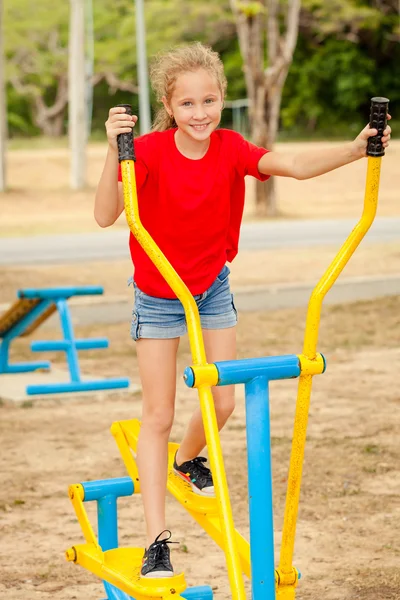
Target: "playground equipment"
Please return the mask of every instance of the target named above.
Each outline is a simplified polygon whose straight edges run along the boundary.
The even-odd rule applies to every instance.
[[[62,340],[52,341],[36,341],[31,343],[31,350],[35,352],[46,351],[62,351],[66,353],[70,377],[70,382],[36,385],[28,385],[26,391],[28,395],[89,391],[129,387],[129,378],[120,378],[97,380],[82,380],[77,350],[81,350],[108,347],[108,338],[85,339],[79,340],[75,339],[71,317],[67,301],[73,296],[94,295],[103,294],[103,288],[98,286],[88,286],[84,287],[69,287],[38,289],[27,289],[19,290],[17,294],[19,299],[0,317],[0,367],[0,373],[16,373],[29,372],[41,369],[48,370],[52,367],[49,361],[38,361],[14,364],[9,364],[9,349],[11,341],[16,338],[29,335],[57,310],[64,338]]]
[[[325,359],[316,349],[323,298],[332,286],[373,222],[377,206],[381,160],[384,150],[381,140],[386,124],[388,102],[387,98],[372,98],[370,126],[378,129],[378,135],[369,140],[367,178],[363,215],[312,293],[308,308],[302,354],[221,362],[207,364],[197,306],[192,296],[140,222],[135,182],[133,137],[130,133],[119,136],[119,159],[121,163],[126,215],[130,229],[182,303],[185,311],[193,364],[184,371],[185,384],[198,390],[216,496],[212,498],[197,497],[185,483],[172,473],[172,463],[177,444],[169,444],[169,466],[168,489],[224,551],[233,600],[245,600],[243,573],[251,578],[253,600],[294,600],[300,574],[293,565],[294,545],[312,380],[313,376],[325,372]],[[203,598],[213,596],[209,587],[186,590],[183,575],[150,581],[139,577],[143,549],[118,548],[116,506],[117,496],[140,492],[140,484],[134,457],[140,425],[138,421],[115,422],[111,428],[130,476],[119,480],[107,480],[78,484],[70,487],[69,494],[87,543],[67,549],[67,559],[86,567],[104,580],[109,600],[118,600],[183,597]],[[250,526],[250,545],[234,528],[211,387],[239,383],[245,384]],[[269,382],[273,380],[298,377],[299,381],[279,565],[275,569],[272,494],[269,404]],[[84,508],[84,501],[97,500],[99,537],[97,541]]]

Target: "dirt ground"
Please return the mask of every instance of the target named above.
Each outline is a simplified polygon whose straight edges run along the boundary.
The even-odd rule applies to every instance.
[[[400,370],[400,298],[395,297],[323,309],[318,349],[327,357],[327,372],[314,380],[294,562],[303,575],[295,598],[302,600],[400,600],[400,471],[400,409],[398,374]],[[65,549],[84,540],[66,492],[70,483],[127,475],[109,427],[113,421],[140,417],[140,396],[121,393],[29,401],[17,405],[2,401],[0,378],[0,598],[10,600],[99,600],[104,597],[103,585],[91,574],[64,560]],[[92,145],[89,150],[88,189],[73,193],[68,190],[68,153],[64,150],[12,151],[8,157],[10,193],[0,195],[0,236],[97,230],[92,217],[93,194],[104,156],[104,145]],[[307,182],[278,180],[281,218],[358,218],[364,195],[366,161],[360,161],[341,170]],[[179,544],[171,550],[176,571],[184,570],[188,585],[212,584],[217,600],[230,598],[223,554],[174,500],[168,497],[168,524]],[[232,286],[317,280],[338,249],[328,247],[312,249],[250,252],[239,255],[232,268]],[[0,269],[0,302],[11,302],[20,287],[86,283],[103,284],[107,295],[126,294],[126,272],[132,269],[128,260],[119,262]],[[301,352],[306,313],[305,309],[240,314],[238,329],[239,358]],[[271,383],[271,412],[274,500],[277,562],[283,515],[297,385],[296,380]],[[237,387],[237,408],[221,436],[236,526],[247,538],[248,530],[244,394],[242,385]],[[131,377],[132,383],[139,383],[135,349],[126,324],[76,329],[77,337],[106,336],[111,340],[109,349],[81,352],[82,373]],[[399,243],[371,245],[365,240],[342,276],[396,274],[400,264]],[[400,215],[397,171],[399,162],[400,142],[394,141],[383,162],[378,216]],[[120,545],[141,547],[145,536],[140,497],[120,499]],[[172,440],[179,441],[198,398],[195,391],[187,389],[180,377],[177,392],[177,408]],[[29,341],[44,338],[40,328],[31,339],[16,340],[11,353],[14,360],[32,360]],[[191,362],[186,338],[180,347],[178,373]],[[253,218],[252,191],[249,183],[246,218]],[[64,365],[61,355],[49,352],[48,357],[56,365]],[[283,150],[303,149],[301,144],[285,144]],[[59,338],[59,331],[46,330],[46,337]],[[94,507],[87,508],[95,526]],[[122,219],[116,226],[127,227]]]
[[[400,298],[326,308],[322,321],[319,348],[327,357],[328,371],[314,381],[294,563],[303,575],[296,598],[310,600],[397,600],[400,596],[400,503],[399,445],[400,403],[398,376],[400,365]],[[127,475],[109,429],[112,421],[140,417],[140,397],[115,393],[109,396],[31,401],[18,406],[3,402],[0,408],[0,470],[3,484],[0,489],[0,526],[1,532],[0,597],[10,600],[70,600],[74,599],[99,600],[104,597],[101,584],[88,572],[64,560],[63,550],[84,540],[66,493],[69,483]],[[176,570],[184,570],[189,585],[211,584],[220,600],[230,598],[223,555],[174,500],[168,499],[168,523],[180,545],[171,551]],[[238,327],[240,357],[301,352],[305,309],[274,312],[241,315]],[[297,384],[296,380],[271,383],[271,407],[276,543],[279,548]],[[237,409],[221,436],[236,525],[244,535],[248,534],[246,475],[244,394],[242,386],[237,386]],[[133,382],[139,382],[134,348],[125,325],[79,329],[79,336],[108,335],[112,349],[80,353],[83,372],[131,376]],[[141,546],[145,537],[140,498],[134,497],[120,500],[120,545]],[[179,378],[176,417],[172,438],[178,442],[197,400],[196,391],[187,389]],[[183,340],[179,355],[179,373],[190,361],[187,340]],[[30,356],[26,340],[16,342],[13,357],[21,359]],[[56,365],[62,360],[54,354]]]

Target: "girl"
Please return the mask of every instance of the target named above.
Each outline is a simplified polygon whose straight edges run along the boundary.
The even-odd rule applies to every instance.
[[[151,72],[152,85],[162,105],[156,117],[152,132],[135,140],[137,160],[135,166],[141,221],[194,296],[199,309],[208,363],[236,358],[236,312],[229,286],[229,270],[225,263],[232,261],[237,253],[245,190],[244,177],[250,175],[265,181],[271,175],[306,179],[320,175],[366,156],[367,139],[378,133],[367,126],[354,141],[338,147],[292,155],[269,152],[248,142],[236,132],[218,129],[227,85],[222,63],[217,53],[199,43],[171,50],[156,61]],[[176,358],[180,338],[186,331],[184,312],[180,302],[131,234],[130,250],[134,266],[135,303],[131,334],[137,345],[137,354],[143,393],[142,421],[137,453],[137,458],[147,531],[147,544],[141,572],[142,577],[167,577],[173,575],[168,545],[171,535],[165,524],[165,499],[167,475],[167,445],[173,421],[176,380]],[[109,145],[108,152],[96,195],[94,213],[97,222],[102,228],[112,225],[124,210],[122,187],[118,164],[117,135],[131,131],[138,117],[127,115],[124,108],[116,107],[110,109],[106,127]],[[189,482],[194,492],[201,495],[213,495],[213,480],[204,458],[198,456],[206,444],[200,409],[196,409],[174,461],[175,472]],[[234,391],[231,387],[214,387],[213,393],[218,424],[221,430],[234,408]],[[387,147],[391,129],[387,126],[382,142]]]

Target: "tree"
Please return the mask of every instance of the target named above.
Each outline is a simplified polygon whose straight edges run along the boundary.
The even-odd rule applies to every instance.
[[[371,96],[389,96],[393,104],[400,100],[400,32],[397,0],[332,0],[329,4],[324,0],[303,0],[300,21],[299,37],[292,65],[284,88],[281,115],[281,128],[297,135],[311,134],[318,129],[319,135],[347,137],[355,136],[365,124],[369,112]]]
[[[85,82],[86,77],[85,60],[85,9],[84,0],[70,0],[70,11],[68,81],[68,129],[70,146],[71,168],[70,176],[71,188],[76,190],[85,186],[86,174],[87,109]]]
[[[65,132],[65,124],[68,101],[68,43],[69,3],[50,0],[40,0],[32,14],[30,0],[13,0],[5,4],[5,24],[7,32],[5,50],[7,58],[7,80],[19,96],[28,99],[33,123],[44,135],[59,136]],[[132,81],[132,62],[130,48],[133,42],[124,30],[127,20],[133,13],[133,3],[129,0],[119,0],[110,8],[104,0],[95,0],[96,17],[96,34],[101,54],[97,53],[96,60],[96,71],[93,77],[93,86],[105,79],[110,89],[127,89],[133,93],[137,92],[137,87]],[[111,59],[115,58],[113,68],[109,67]],[[119,36],[121,29],[124,37],[122,42]]]
[[[7,58],[7,79],[18,93],[29,98],[34,123],[44,134],[49,136],[60,135],[63,129],[64,116],[68,98],[67,77],[68,3],[55,3],[48,0],[38,3],[33,13],[29,10],[30,4],[25,0],[14,0],[5,5],[5,22],[7,34],[5,41],[5,50]]]
[[[3,192],[6,188],[6,170],[5,155],[6,133],[6,102],[4,82],[3,59],[3,2],[0,0],[0,191]]]
[[[275,141],[278,129],[282,92],[292,60],[297,41],[301,0],[288,0],[284,3],[279,0],[230,0],[232,9],[235,16],[241,52],[243,59],[247,92],[250,103],[249,112],[251,139],[255,144],[271,149]],[[256,209],[259,215],[277,215],[277,206],[274,179],[270,178],[266,183],[256,182]],[[267,45],[267,57],[264,50]]]
[[[45,135],[59,135],[65,132],[65,119],[68,102],[68,41],[69,3],[50,0],[40,0],[32,13],[30,0],[6,0],[5,5],[5,25],[7,32],[5,43],[5,51],[7,59],[7,82],[11,84],[13,97],[24,98],[25,105],[30,107],[29,121],[24,123],[19,110],[11,116],[17,130],[32,133],[30,121]],[[95,62],[92,84],[98,87],[97,104],[100,96],[100,105],[96,110],[102,113],[100,122],[104,123],[104,107],[110,105],[106,95],[120,91],[135,97],[138,92],[136,73],[137,63],[135,37],[135,0],[94,0],[93,5],[94,18]],[[235,27],[229,9],[228,1],[205,0],[201,3],[195,0],[145,0],[148,57],[170,46],[198,38],[213,45],[219,50],[226,50],[227,36],[231,41],[235,35]]]

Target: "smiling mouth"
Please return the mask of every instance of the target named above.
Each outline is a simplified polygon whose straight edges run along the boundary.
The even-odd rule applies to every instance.
[[[190,126],[196,130],[201,131],[205,129],[211,123],[204,123],[206,124],[196,125],[192,125]]]

